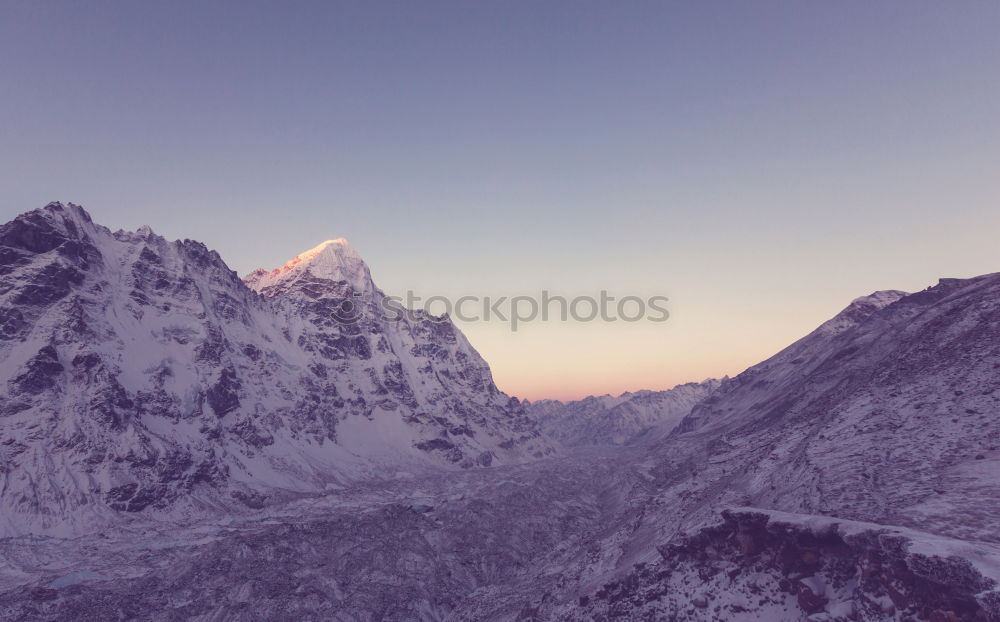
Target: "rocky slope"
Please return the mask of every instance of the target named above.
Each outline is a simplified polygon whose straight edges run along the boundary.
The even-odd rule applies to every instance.
[[[80,206],[53,204],[23,215],[0,228],[0,502],[0,533],[78,533],[96,522],[132,513],[178,516],[253,508],[369,476],[437,466],[471,467],[540,457],[550,450],[519,402],[497,391],[485,363],[448,319],[401,313],[385,304],[365,265],[344,240],[327,243],[272,272],[255,271],[244,284],[216,253],[191,240],[169,242],[148,229],[114,232],[97,225]]]
[[[647,478],[646,485],[630,488],[624,504],[632,509],[616,531],[600,538],[601,564],[569,561],[562,573],[564,589],[553,583],[548,597],[533,605],[541,619],[663,618],[809,620],[901,620],[933,614],[939,619],[998,619],[993,583],[998,577],[997,535],[1000,531],[997,440],[1000,435],[1000,273],[969,279],[947,279],[920,293],[881,292],[856,300],[836,317],[775,356],[733,378],[695,408],[668,437],[653,444],[631,464],[636,474]],[[933,563],[977,558],[988,570],[962,584],[959,595],[921,583],[937,600],[921,603],[911,590],[879,612],[866,603],[889,588],[857,583],[861,574],[846,574],[824,605],[802,609],[777,572],[709,551],[676,567],[659,553],[674,545],[701,541],[696,534],[713,532],[731,507],[752,507],[754,512],[795,514],[799,521],[864,522],[870,530],[903,530],[919,541],[952,541]],[[722,565],[735,572],[740,598],[713,604],[705,611],[691,599],[703,594]],[[849,566],[873,552],[859,547],[841,560]],[[618,590],[614,606],[596,596]],[[734,602],[743,612],[714,606]],[[729,577],[711,589],[729,590]],[[905,565],[897,570],[904,579],[913,569]]]
[[[806,514],[823,514],[864,521],[907,526],[960,538],[996,541],[1000,519],[995,487],[1000,445],[1000,273],[964,280],[946,279],[920,293],[883,292],[857,300],[841,314],[774,357],[743,372],[692,411],[656,452],[673,456],[654,467],[669,489],[697,496],[723,488],[725,494],[708,493],[719,501]]]
[[[918,619],[944,622],[1000,618],[1000,593],[998,589],[1000,548],[995,545],[975,545],[915,531],[872,524],[751,509],[725,510],[721,522],[659,548],[661,560],[653,564],[637,564],[633,571],[582,598],[561,617],[568,620],[621,618],[632,619],[739,620],[875,620]]]
[[[700,402],[721,385],[719,380],[709,379],[702,382],[682,384],[669,390],[626,392],[616,397],[609,395],[587,397],[583,399],[566,402],[555,400],[540,400],[526,403],[529,414],[539,422],[545,435],[567,447],[628,444],[643,437],[667,434]]]

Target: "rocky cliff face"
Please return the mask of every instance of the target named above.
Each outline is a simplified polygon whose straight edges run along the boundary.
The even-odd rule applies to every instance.
[[[421,310],[408,310],[386,296],[373,282],[368,268],[345,239],[329,240],[272,271],[256,270],[244,280],[250,288],[262,295],[293,343],[315,360],[309,368],[328,392],[336,392],[350,403],[363,404],[369,417],[373,408],[396,412],[409,428],[420,433],[414,447],[440,460],[464,466],[489,466],[495,462],[541,457],[550,451],[520,402],[500,392],[494,385],[490,368],[448,318],[432,316]]]
[[[270,274],[255,272],[244,284],[216,253],[191,240],[170,242],[148,230],[115,233],[94,223],[83,208],[53,204],[23,215],[0,228],[0,475],[1,532],[76,532],[97,521],[137,512],[174,516],[258,506],[378,474],[442,466],[472,467],[539,457],[550,450],[518,402],[497,391],[486,364],[449,320],[417,314],[392,317],[363,262],[344,241],[328,244]],[[351,317],[339,317],[346,301],[357,305]]]

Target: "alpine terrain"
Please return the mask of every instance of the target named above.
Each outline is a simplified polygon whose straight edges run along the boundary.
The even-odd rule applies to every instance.
[[[233,512],[323,491],[366,476],[439,465],[469,468],[542,457],[551,450],[521,405],[496,389],[486,364],[449,320],[394,309],[373,283],[368,268],[345,240],[328,241],[269,273],[259,269],[242,282],[217,254],[191,240],[168,242],[147,229],[116,233],[95,224],[80,206],[53,204],[23,215],[0,228],[0,384],[5,388],[0,414],[3,438],[0,534],[43,533],[70,535],[88,531],[95,522],[138,512],[167,517]]]
[[[111,232],[77,206],[53,203],[0,227],[0,620],[891,620],[1000,621],[1000,274],[942,281],[918,293],[883,291],[859,298],[804,338],[733,378],[570,402],[523,402],[496,389],[488,366],[449,319],[400,308],[374,285],[368,267],[344,239],[332,239],[272,270],[256,270],[241,280],[217,254],[196,241],[168,241],[148,230]]]

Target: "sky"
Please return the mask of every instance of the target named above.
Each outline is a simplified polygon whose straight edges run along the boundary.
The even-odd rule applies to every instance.
[[[572,296],[668,296],[667,322],[531,322],[512,332],[504,322],[465,322],[459,326],[492,367],[499,388],[523,398],[563,398],[646,389],[738,373],[812,330],[857,297],[881,289],[921,290],[943,277],[967,277],[1000,270],[1000,2],[522,2],[8,2],[0,3],[0,222],[55,200],[78,203],[111,229],[150,226],[162,236],[203,240],[240,273],[277,265],[328,238],[346,237],[367,261],[379,286],[391,294],[530,296],[545,290]]]

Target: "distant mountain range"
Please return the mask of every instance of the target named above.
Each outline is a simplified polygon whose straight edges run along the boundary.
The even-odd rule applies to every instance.
[[[670,390],[626,392],[616,397],[611,395],[591,396],[578,400],[564,402],[556,400],[539,400],[525,404],[530,414],[541,423],[543,433],[564,446],[573,447],[592,445],[622,445],[634,442],[650,433],[666,434],[670,432],[692,409],[720,386],[721,380],[710,379],[699,383],[690,383],[679,385]]]

